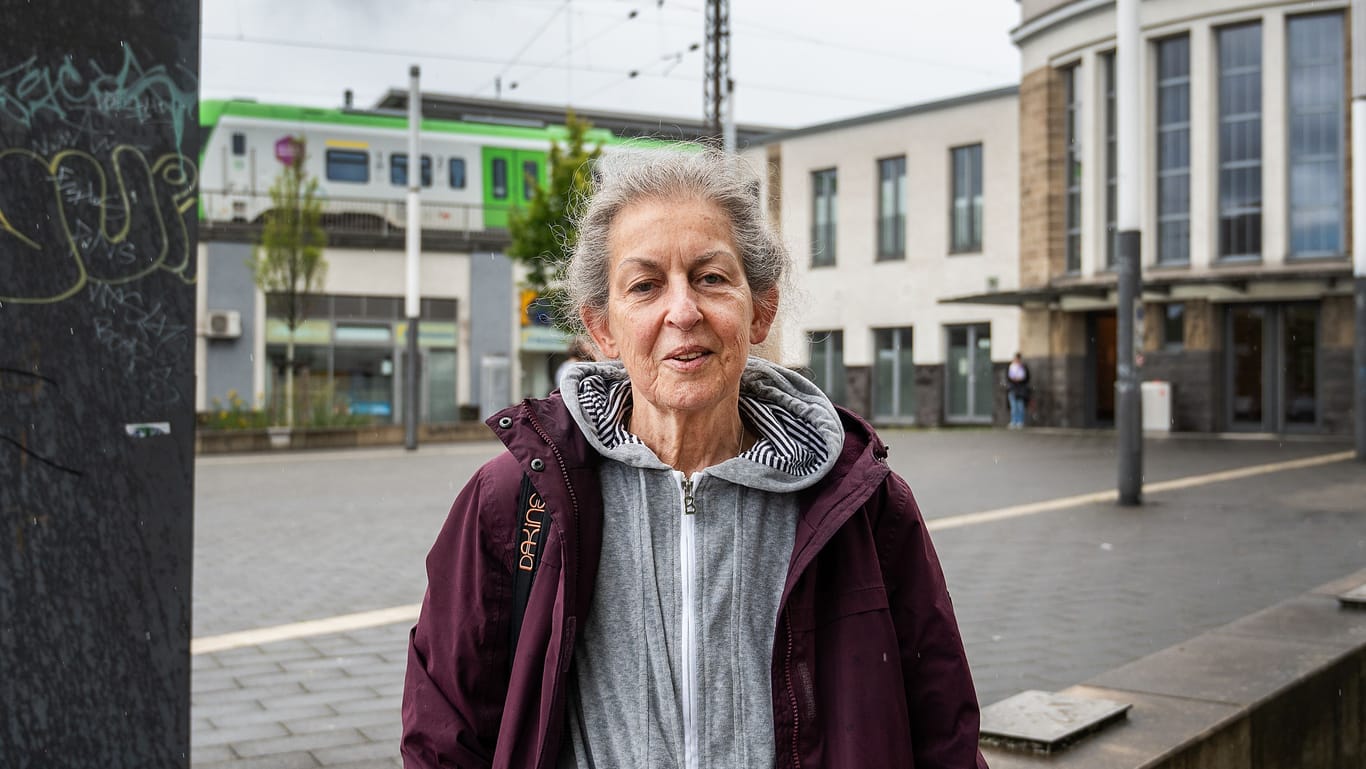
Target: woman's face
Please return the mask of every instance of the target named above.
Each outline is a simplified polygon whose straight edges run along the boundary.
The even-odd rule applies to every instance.
[[[716,204],[695,198],[642,200],[628,205],[617,214],[609,234],[608,301],[606,312],[583,319],[604,354],[622,361],[630,377],[635,397],[662,411],[695,413],[722,406],[733,408],[739,392],[739,382],[751,345],[764,341],[773,320],[771,311],[756,308],[732,234],[728,216]]]

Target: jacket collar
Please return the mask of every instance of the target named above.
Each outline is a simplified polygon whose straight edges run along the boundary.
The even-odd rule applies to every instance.
[[[784,602],[795,581],[830,539],[869,498],[890,473],[886,460],[888,448],[866,421],[852,412],[837,406],[844,429],[844,443],[839,458],[823,482],[802,493],[801,511],[787,583],[784,589]]]
[[[602,502],[597,470],[602,458],[591,446],[569,414],[558,392],[545,399],[527,399],[492,416],[487,421],[546,500],[567,500],[571,515],[552,515],[552,526],[559,529],[567,548],[566,577],[571,588],[591,597],[601,546]],[[821,482],[801,493],[801,511],[783,599],[823,547],[888,476],[887,447],[865,420],[842,407],[836,407],[844,428],[844,444],[834,466]]]

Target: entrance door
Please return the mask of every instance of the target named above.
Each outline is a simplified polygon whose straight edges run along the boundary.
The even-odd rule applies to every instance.
[[[1093,405],[1090,411],[1091,423],[1095,425],[1109,425],[1114,423],[1115,413],[1115,386],[1117,378],[1117,315],[1114,311],[1093,313],[1088,321],[1088,357],[1092,363],[1092,370],[1089,378],[1090,392],[1090,401]]]
[[[989,423],[993,416],[995,385],[991,356],[990,325],[947,327],[946,386],[946,421],[957,423]]]
[[[1309,304],[1261,305],[1230,305],[1226,315],[1225,371],[1228,400],[1226,416],[1230,429],[1275,432],[1313,429],[1318,423],[1317,306]]]

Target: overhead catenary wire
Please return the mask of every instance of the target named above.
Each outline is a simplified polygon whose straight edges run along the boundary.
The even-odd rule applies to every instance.
[[[561,12],[569,7],[570,0],[565,0],[550,14],[542,25],[527,41],[523,46],[504,66],[491,82],[477,89],[476,95],[483,92],[489,87],[500,81],[512,67],[516,66],[521,57],[551,25]]]
[[[600,30],[586,39],[575,44],[571,42],[565,50],[542,63],[530,64],[523,64],[522,67],[530,67],[530,72],[521,76],[518,82],[524,85],[529,82],[546,69],[559,65],[563,62],[567,62],[566,70],[583,69],[574,67],[572,57],[575,53],[608,34],[614,32],[622,26],[638,17],[637,9],[632,9],[624,18],[620,18],[616,23]]]
[[[701,7],[676,0],[571,0],[537,0],[495,0],[500,6],[506,4],[541,7],[551,12],[512,57],[448,51],[415,51],[409,48],[346,44],[250,35],[205,33],[201,36],[208,41],[396,57],[431,62],[468,62],[490,65],[503,76],[510,74],[522,85],[542,78],[546,69],[564,68],[575,88],[574,100],[591,100],[638,79],[696,82],[701,74],[689,68],[679,69],[684,60],[683,51],[675,50],[638,67],[604,66],[604,56],[578,55],[585,50],[598,53],[593,46],[643,16],[643,9],[652,9],[662,42],[668,42],[667,28],[698,29]],[[1006,73],[824,39],[763,23],[741,19],[732,19],[733,27],[766,37],[829,49],[854,52],[917,64],[993,76]],[[878,107],[899,105],[903,100],[872,94],[851,94],[845,84],[826,92],[818,87],[793,88],[791,81],[765,82],[745,78],[742,87],[756,91],[803,96]],[[560,52],[523,61],[565,10],[581,15],[574,31],[581,35],[584,28],[582,17],[610,18],[614,21],[578,40],[572,38]],[[485,81],[473,94],[487,93],[491,81]],[[594,77],[579,79],[580,75],[612,76]],[[622,10],[631,10],[623,19]]]

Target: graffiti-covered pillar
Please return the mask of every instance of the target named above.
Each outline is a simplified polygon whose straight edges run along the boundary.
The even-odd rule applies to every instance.
[[[9,767],[188,767],[189,763],[189,657],[191,590],[199,3],[195,0],[38,0],[3,3],[4,42],[0,47],[0,764]]]

